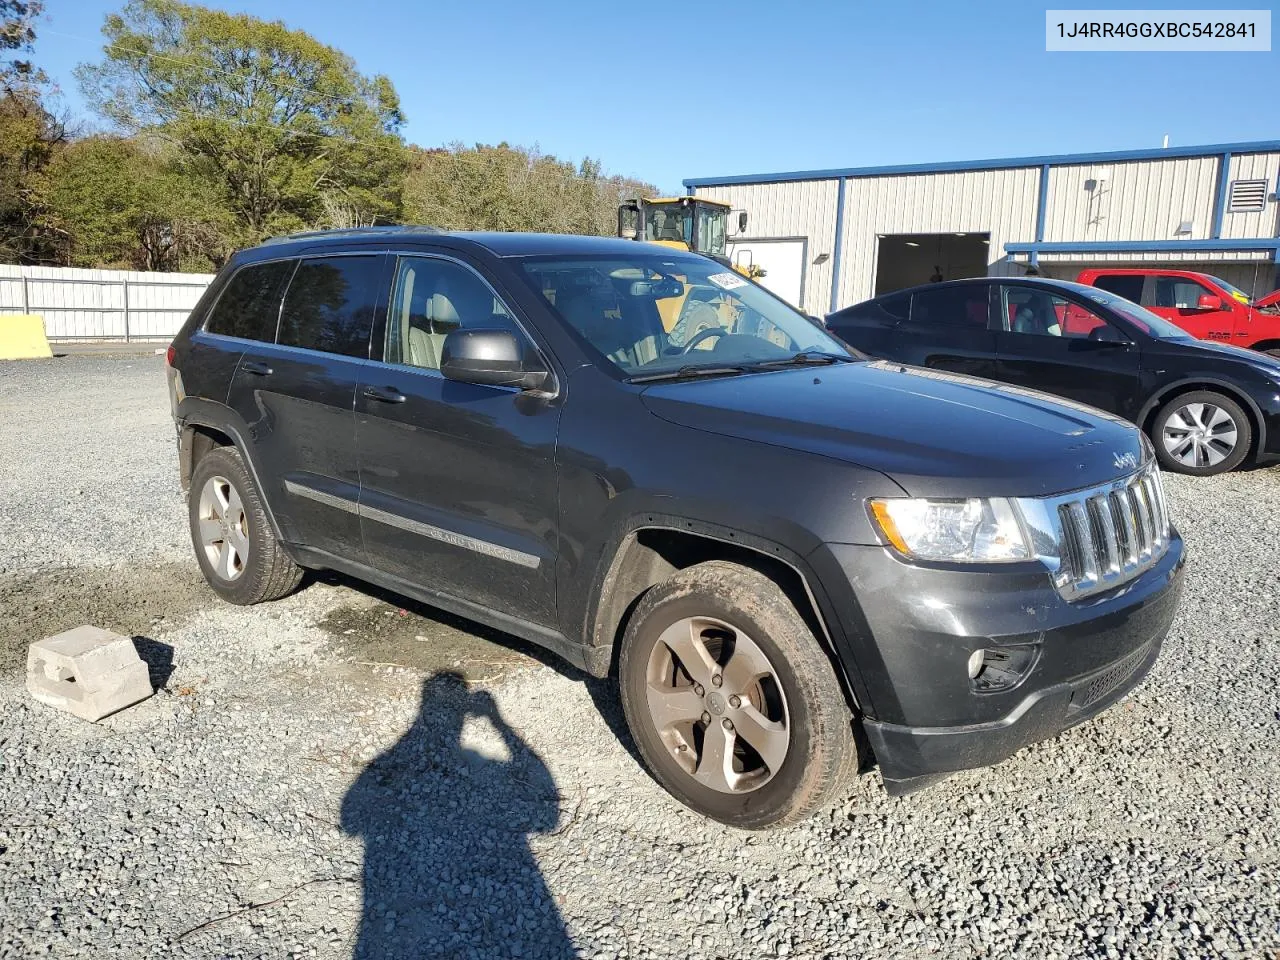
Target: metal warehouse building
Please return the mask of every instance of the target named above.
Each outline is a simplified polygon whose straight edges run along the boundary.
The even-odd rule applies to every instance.
[[[765,267],[765,285],[816,316],[885,292],[938,278],[1022,274],[1033,268],[1043,275],[1070,278],[1089,264],[1148,266],[1158,263],[1213,273],[1257,297],[1277,287],[1278,207],[1275,191],[1280,190],[1280,140],[1177,148],[700,178],[683,181],[688,193],[724,202],[749,213],[746,231],[729,239],[731,257]]]

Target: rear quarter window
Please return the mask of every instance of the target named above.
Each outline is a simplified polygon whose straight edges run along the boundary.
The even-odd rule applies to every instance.
[[[213,307],[205,327],[207,332],[265,342],[275,342],[282,291],[297,261],[287,260],[244,266],[232,276]]]
[[[861,323],[874,323],[891,324],[907,319],[910,307],[910,294],[899,294],[862,303],[830,315],[829,322],[832,329]]]

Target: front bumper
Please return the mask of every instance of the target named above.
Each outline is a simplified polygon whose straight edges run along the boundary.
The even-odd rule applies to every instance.
[[[889,793],[896,795],[922,788],[950,773],[999,763],[1022,747],[1054,735],[1101,712],[1143,680],[1156,659],[1180,602],[1184,553],[1182,540],[1173,530],[1168,551],[1153,569],[1111,592],[1068,603],[1059,596],[1039,564],[1017,564],[995,572],[944,565],[907,564],[883,547],[826,545],[814,564],[834,563],[857,592],[838,606],[849,613],[845,626],[864,691],[863,724]],[[986,691],[969,678],[968,659],[977,650],[1017,653],[1025,665],[1015,683]]]

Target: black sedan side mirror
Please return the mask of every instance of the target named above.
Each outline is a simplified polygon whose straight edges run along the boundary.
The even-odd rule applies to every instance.
[[[527,359],[521,343],[511,331],[495,329],[456,329],[446,337],[441,350],[441,372],[446,378],[457,381],[484,385],[518,387],[522,390],[538,390],[544,388],[550,379],[550,373],[536,356]]]

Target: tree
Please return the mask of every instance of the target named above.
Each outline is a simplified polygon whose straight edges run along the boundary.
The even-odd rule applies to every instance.
[[[59,261],[73,266],[155,270],[208,270],[221,264],[231,252],[226,236],[231,232],[230,214],[221,206],[213,185],[185,177],[172,158],[156,145],[112,137],[90,137],[74,143],[58,153],[41,176],[40,195],[44,209],[43,222],[58,241]]]
[[[642,182],[603,175],[597,161],[585,160],[578,166],[535,151],[502,144],[496,146],[480,145],[470,149],[456,143],[447,148],[427,150],[412,148],[403,202],[407,220],[453,229],[509,230],[610,235],[616,228],[616,205],[629,196],[652,195],[654,188]]]
[[[48,243],[38,227],[38,203],[34,190],[35,179],[68,135],[66,123],[46,108],[44,100],[44,74],[23,54],[29,54],[35,37],[34,23],[41,11],[40,0],[0,0],[0,260],[11,262],[39,262],[49,257]]]
[[[7,93],[15,86],[25,86],[44,81],[43,75],[28,58],[19,55],[31,51],[35,38],[34,22],[41,14],[43,5],[42,0],[0,0],[0,52],[9,56],[0,62],[0,84]]]
[[[386,76],[361,76],[348,56],[300,31],[243,14],[232,14],[174,0],[131,0],[121,13],[106,17],[103,64],[83,66],[76,72],[88,100],[121,130],[131,134],[149,130],[176,146],[182,172],[193,180],[215,184],[239,223],[238,243],[253,243],[275,233],[336,219],[366,223],[398,215],[406,150],[398,133],[404,121],[395,90]]]

